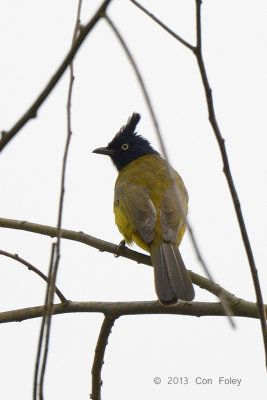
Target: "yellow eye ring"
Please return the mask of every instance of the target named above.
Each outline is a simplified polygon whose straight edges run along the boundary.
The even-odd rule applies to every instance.
[[[129,146],[127,143],[123,143],[125,144],[122,144],[121,149],[124,150],[128,150]]]

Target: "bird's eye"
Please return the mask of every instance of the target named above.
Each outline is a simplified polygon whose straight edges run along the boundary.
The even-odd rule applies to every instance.
[[[129,146],[127,143],[123,143],[125,144],[122,144],[121,149],[124,150],[128,150]]]

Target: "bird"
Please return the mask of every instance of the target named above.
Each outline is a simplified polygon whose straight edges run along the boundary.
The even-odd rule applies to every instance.
[[[155,290],[160,303],[165,306],[175,305],[179,300],[188,301],[193,300],[195,295],[193,285],[178,248],[183,237],[186,227],[184,217],[188,210],[188,194],[181,177],[153,147],[148,140],[136,132],[136,127],[141,118],[140,114],[134,112],[128,119],[127,123],[122,127],[106,147],[96,148],[93,153],[109,156],[118,171],[118,176],[115,183],[114,194],[114,206],[115,222],[126,243],[130,245],[134,242],[144,250],[150,253],[151,260],[154,271]],[[174,184],[179,196],[181,205],[178,204],[173,185]],[[173,183],[170,178],[170,170],[173,176]],[[182,204],[183,212],[179,210]]]

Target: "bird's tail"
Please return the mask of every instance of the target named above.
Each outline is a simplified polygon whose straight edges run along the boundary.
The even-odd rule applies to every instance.
[[[159,246],[153,245],[153,242],[150,247],[151,259],[154,270],[155,286],[157,295],[160,302],[164,305],[171,305],[177,303],[178,299],[189,301],[193,300],[195,295],[193,286],[191,280],[184,264],[179,250],[177,246],[172,244],[169,242],[164,242]]]

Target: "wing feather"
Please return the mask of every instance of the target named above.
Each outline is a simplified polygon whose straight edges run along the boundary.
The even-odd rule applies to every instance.
[[[161,207],[160,212],[160,219],[162,231],[162,238],[166,241],[170,241],[175,243],[177,241],[177,237],[180,231],[184,224],[183,218],[176,200],[175,193],[170,189],[165,191],[162,197]],[[183,212],[186,214],[187,209],[185,203]],[[183,198],[182,194],[181,196],[182,200]]]
[[[150,243],[154,238],[154,232],[156,224],[156,211],[152,201],[149,197],[149,189],[145,187],[131,184],[126,184],[120,185],[115,189],[115,204],[120,207],[125,216],[130,220],[133,225],[140,234],[146,243]]]

